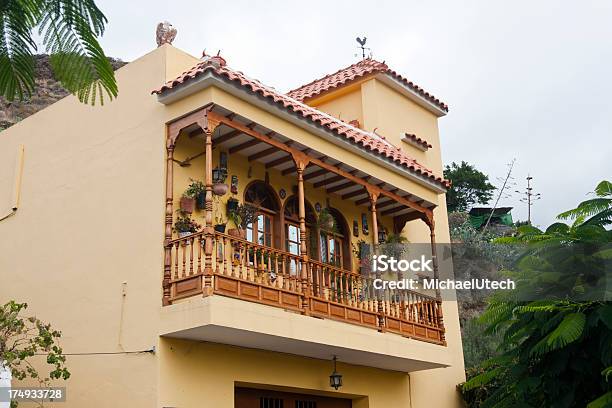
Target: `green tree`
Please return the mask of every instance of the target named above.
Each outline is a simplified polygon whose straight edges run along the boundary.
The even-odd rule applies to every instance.
[[[527,249],[520,257],[509,274],[517,284],[517,291],[495,294],[481,320],[487,327],[487,332],[503,334],[499,355],[481,365],[478,373],[461,386],[465,401],[472,407],[581,407],[596,408],[612,406],[612,304],[607,283],[610,279],[610,261],[612,257],[612,231],[605,228],[611,223],[612,195],[612,183],[603,180],[596,189],[597,198],[583,202],[577,208],[560,214],[560,219],[573,219],[573,224],[553,223],[545,232],[531,226],[521,226],[516,237],[499,239],[503,242],[527,243]]]
[[[66,380],[71,376],[65,365],[66,359],[61,348],[58,343],[61,333],[53,329],[50,324],[43,322],[35,317],[23,317],[23,311],[27,308],[27,304],[10,301],[0,307],[0,365],[11,371],[13,378],[20,380],[31,379],[38,382],[42,388],[51,386],[51,380],[62,379]],[[37,356],[43,356],[49,366],[49,376],[41,375],[33,361]],[[17,406],[14,401],[11,406]]]
[[[447,202],[447,208],[449,212],[459,211],[464,212],[470,207],[475,204],[487,204],[492,197],[495,187],[490,183],[487,175],[477,170],[474,166],[462,161],[460,165],[454,162],[445,166],[444,173],[445,178],[452,181],[452,187],[446,192]]]
[[[0,94],[10,100],[23,99],[31,95],[35,86],[35,64],[33,53],[38,51],[33,35],[37,32],[45,49],[50,55],[50,62],[53,72],[64,88],[78,97],[80,101],[95,104],[98,100],[103,103],[105,94],[111,99],[117,95],[118,90],[112,66],[98,42],[98,37],[103,35],[107,19],[92,0],[5,0],[0,2]]]

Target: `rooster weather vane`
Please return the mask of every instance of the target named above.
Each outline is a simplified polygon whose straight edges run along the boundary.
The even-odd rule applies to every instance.
[[[367,39],[368,38],[364,36],[363,39],[359,37],[356,38],[356,40],[360,45],[360,47],[363,59],[366,59],[366,50],[370,51],[370,58],[371,56],[371,49],[365,46]]]

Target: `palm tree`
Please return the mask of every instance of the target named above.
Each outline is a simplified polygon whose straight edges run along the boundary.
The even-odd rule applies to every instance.
[[[105,16],[92,0],[5,0],[0,3],[0,94],[9,100],[23,99],[31,95],[35,86],[35,62],[32,54],[38,50],[33,34],[36,30],[42,41],[45,51],[50,54],[50,64],[55,75],[65,89],[76,95],[80,101],[93,104],[97,101],[104,103],[104,95],[111,99],[117,96],[118,90],[112,66],[97,40],[103,34],[107,20]]]
[[[569,407],[584,407],[595,408],[612,406],[612,307],[609,284],[612,253],[612,231],[605,228],[611,223],[612,197],[610,181],[602,181],[595,190],[597,198],[583,202],[576,208],[560,214],[559,219],[573,219],[571,226],[558,221],[542,232],[531,225],[519,227],[517,237],[499,239],[498,242],[518,242],[526,244],[526,249],[508,274],[516,281],[517,291],[495,294],[481,318],[489,333],[500,333],[503,337],[499,355],[482,364],[479,374],[468,380],[461,388],[470,407],[542,406]]]

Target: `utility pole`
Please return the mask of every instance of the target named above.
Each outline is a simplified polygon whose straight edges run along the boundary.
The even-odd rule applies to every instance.
[[[484,227],[483,227],[481,235],[485,235],[484,234],[492,218],[500,200],[504,195],[505,191],[509,186],[510,184],[514,184],[516,183],[509,181],[513,179],[512,174],[513,168],[516,161],[515,157],[508,165],[508,170],[506,176],[503,180],[502,186],[499,190],[496,200],[489,216]]]
[[[530,226],[531,224],[531,208],[534,202],[542,198],[540,193],[534,193],[531,184],[532,176],[528,175],[526,179],[527,181],[527,187],[524,192],[516,191],[518,193],[523,195],[524,197],[520,199],[520,201],[527,204],[528,210],[528,219],[527,221]]]

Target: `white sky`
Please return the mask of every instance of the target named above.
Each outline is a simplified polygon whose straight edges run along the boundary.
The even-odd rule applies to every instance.
[[[450,113],[440,121],[444,163],[465,160],[489,175],[494,184],[502,185],[496,179],[505,175],[507,163],[516,158],[514,177],[517,184],[511,191],[524,188],[527,173],[534,177],[534,189],[544,197],[533,206],[533,222],[543,227],[554,221],[554,216],[582,201],[600,180],[612,178],[612,1],[593,1],[400,1],[219,1],[97,0],[109,21],[103,44],[108,55],[130,61],[155,48],[155,28],[159,21],[168,20],[179,30],[174,45],[198,57],[205,47],[209,53],[220,50],[231,66],[280,90],[285,91],[356,62],[358,50],[354,37],[366,35],[374,56],[450,105]],[[514,220],[526,220],[526,206],[518,201],[519,195],[515,193],[500,204],[514,207]]]

